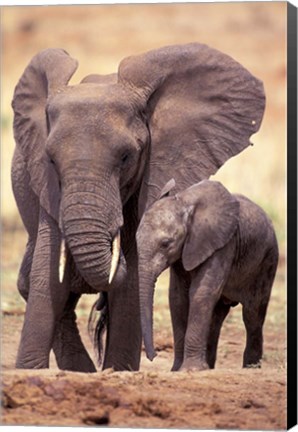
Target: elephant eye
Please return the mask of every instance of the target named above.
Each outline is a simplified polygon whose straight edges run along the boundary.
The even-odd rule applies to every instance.
[[[126,152],[122,154],[121,157],[121,163],[124,164],[128,161],[130,154],[129,156],[129,152]]]
[[[168,248],[171,243],[171,239],[167,238],[165,238],[161,240],[161,247],[165,249]]]

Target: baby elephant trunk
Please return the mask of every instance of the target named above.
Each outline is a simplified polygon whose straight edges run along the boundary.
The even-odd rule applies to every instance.
[[[140,305],[141,322],[142,332],[147,358],[152,361],[156,355],[154,348],[153,339],[153,304],[154,292],[156,277],[149,272],[147,268],[144,268],[144,265],[139,265],[139,283]],[[147,265],[148,268],[148,262]]]

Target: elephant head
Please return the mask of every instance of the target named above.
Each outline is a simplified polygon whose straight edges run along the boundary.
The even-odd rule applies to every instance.
[[[204,180],[172,196],[167,196],[173,186],[173,180],[165,186],[160,198],[146,211],[141,220],[137,233],[137,244],[139,259],[139,282],[140,304],[142,330],[147,356],[151,361],[155,356],[153,344],[153,299],[156,280],[163,270],[181,259],[185,271],[190,272],[199,266],[218,250],[224,247],[231,239],[237,229],[239,217],[239,203],[236,198],[227,191],[219,182]]]
[[[13,100],[15,140],[27,166],[32,189],[39,198],[40,206],[60,225],[61,233],[81,275],[96,290],[108,290],[119,261],[124,265],[125,255],[121,254],[119,232],[125,228],[123,210],[131,196],[137,197],[139,217],[156,199],[166,181],[175,175],[177,191],[210,176],[227,160],[248,146],[250,136],[258,130],[263,116],[265,98],[262,83],[230,57],[204,45],[194,43],[166,47],[124,59],[120,64],[117,74],[105,76],[92,75],[75,85],[67,84],[77,68],[77,62],[61,49],[48,49],[37,54],[28,65],[16,87]],[[127,243],[134,241],[134,231]]]

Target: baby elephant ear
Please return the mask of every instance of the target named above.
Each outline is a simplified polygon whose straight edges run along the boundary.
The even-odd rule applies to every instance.
[[[173,179],[169,180],[163,188],[160,194],[158,199],[160,199],[169,196],[169,193],[175,188],[176,184],[175,180],[172,178]]]
[[[188,231],[182,254],[182,260],[184,268],[188,271],[192,270],[201,264],[217,250],[225,246],[230,240],[237,229],[239,216],[239,203],[236,198],[227,191],[222,184],[218,182],[205,180],[191,187],[176,196],[182,199],[185,207],[193,209],[192,217],[189,222]]]

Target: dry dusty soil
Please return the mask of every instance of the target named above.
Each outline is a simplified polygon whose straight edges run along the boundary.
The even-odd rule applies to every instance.
[[[241,369],[241,356],[244,340],[242,331],[236,328],[238,323],[228,323],[223,330],[219,352],[218,368],[212,371],[171,373],[172,343],[166,332],[156,335],[156,345],[160,355],[151,365],[146,359],[142,359],[141,372],[115,372],[109,369],[93,374],[86,374],[60,371],[56,368],[52,358],[52,370],[16,371],[13,366],[22,316],[5,313],[2,320],[4,357],[5,363],[2,372],[2,422],[5,424],[73,426],[95,425],[121,427],[155,428],[238,429],[278,430],[286,428],[286,393],[285,370],[275,355],[276,344],[282,347],[282,337],[279,341],[274,335],[266,334],[266,345],[267,351],[262,369]],[[86,319],[81,319],[82,335],[87,324]],[[92,353],[86,336],[86,344]]]
[[[57,372],[10,372],[5,374],[3,392],[3,419],[5,424],[77,426],[92,425],[146,428],[185,428],[208,429],[246,429],[277,430],[285,428],[285,385],[283,372],[237,371],[226,369],[200,373],[140,372],[113,372],[109,370],[92,376],[73,373]]]

